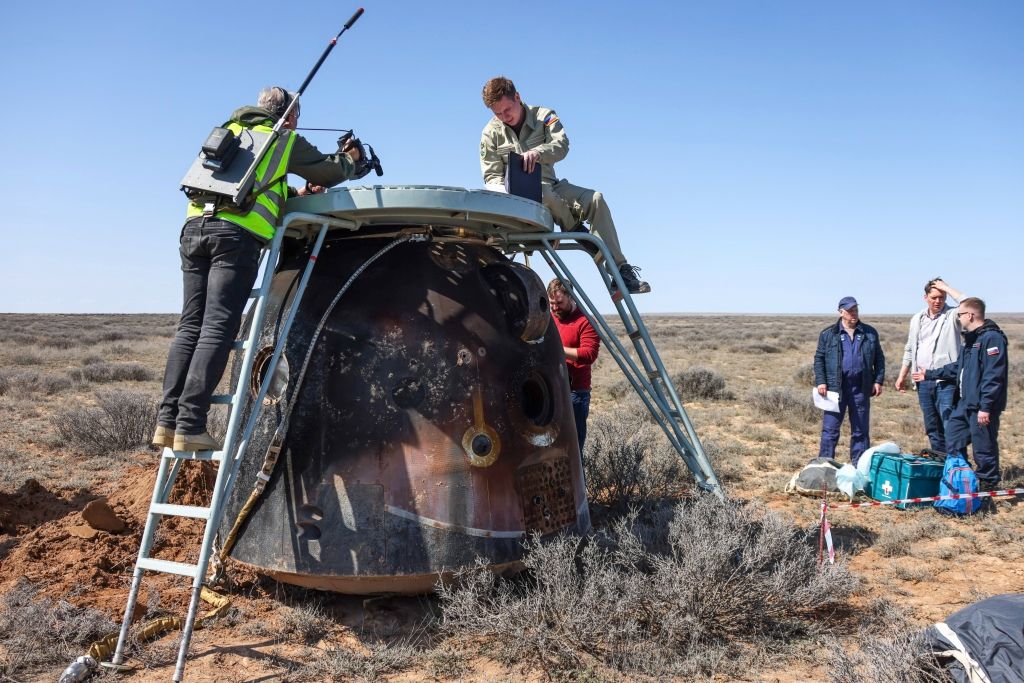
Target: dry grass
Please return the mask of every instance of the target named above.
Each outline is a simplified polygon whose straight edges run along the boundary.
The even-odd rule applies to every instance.
[[[693,367],[674,373],[671,378],[681,401],[687,403],[702,400],[731,400],[735,398],[734,394],[726,388],[726,382],[725,378],[713,370],[701,367]]]
[[[377,680],[397,674],[415,679],[472,677],[474,656],[509,662],[498,678],[513,680],[542,674],[554,680],[664,680],[672,678],[770,680],[793,666],[813,669],[805,679],[852,683],[880,680],[929,681],[927,663],[914,656],[918,628],[953,609],[936,603],[936,581],[967,602],[984,593],[1024,590],[1011,572],[1024,556],[1024,507],[1000,502],[995,513],[959,520],[940,517],[928,510],[834,512],[833,527],[842,558],[859,568],[856,587],[846,566],[818,573],[814,543],[803,531],[816,522],[817,502],[783,496],[785,480],[816,453],[821,413],[810,408],[811,362],[819,330],[832,321],[828,317],[665,316],[649,319],[649,327],[717,473],[735,498],[764,502],[715,510],[702,500],[676,508],[674,500],[689,492],[691,477],[644,412],[606,352],[595,367],[586,467],[588,492],[605,513],[593,515],[599,527],[585,544],[567,538],[530,549],[531,574],[512,581],[469,571],[462,586],[449,588],[438,616],[445,625],[426,625],[423,640],[361,633],[363,647],[322,647],[346,626],[337,610],[324,610],[316,596],[261,606],[260,616],[247,620],[242,607],[235,632],[306,652],[308,664],[295,665],[271,653],[265,662],[283,680]],[[152,425],[149,406],[156,396],[176,316],[0,316],[0,491],[15,491],[29,477],[56,491],[79,485],[108,488],[127,456],[113,451],[143,448]],[[872,443],[893,440],[909,451],[927,445],[915,394],[891,390],[908,323],[903,316],[866,321],[878,328],[889,363],[886,393],[872,402]],[[27,653],[19,670],[0,670],[0,677],[54,679],[69,659],[59,645],[35,648],[29,631],[4,631],[0,622],[0,651]],[[1012,364],[1010,407],[1003,417],[1001,439],[1006,484],[1024,485],[1024,412],[1017,407],[1024,384],[1024,364]],[[36,603],[21,589],[7,595],[5,612],[45,619],[58,612],[67,624],[79,619],[56,603]],[[102,454],[80,459],[58,449],[74,432],[108,430],[112,435],[88,450]],[[887,631],[890,608],[876,605],[881,594],[907,603],[900,633]],[[1024,317],[996,317],[1016,350],[1024,347]],[[159,643],[146,646],[145,662],[167,667],[174,653]],[[140,395],[106,411],[97,389]],[[985,553],[986,572],[964,577],[958,568]],[[831,634],[838,638],[826,671],[820,649]],[[865,607],[858,613],[843,603],[851,591]],[[848,427],[844,427],[838,453],[848,450]],[[54,442],[55,425],[63,420],[68,430]]]
[[[661,498],[679,494],[691,478],[675,452],[668,449],[659,428],[638,408],[624,410],[615,416],[601,415],[592,417],[588,425],[588,435],[584,457],[584,470],[589,499],[621,512],[632,506],[649,505]]]
[[[118,391],[97,392],[95,396],[96,407],[74,408],[58,411],[51,419],[55,430],[61,442],[85,453],[96,454],[132,450],[146,446],[155,428],[159,398],[138,392]]]
[[[456,585],[440,587],[444,631],[459,640],[482,639],[484,648],[508,664],[529,662],[547,671],[576,672],[595,663],[617,671],[652,676],[668,674],[708,679],[718,674],[737,675],[750,665],[751,652],[741,645],[749,643],[780,648],[814,629],[813,614],[852,590],[856,582],[842,564],[820,568],[808,536],[783,517],[755,505],[723,504],[712,496],[702,496],[690,503],[654,510],[642,519],[632,512],[592,539],[561,537],[545,544],[533,538],[525,561],[530,574],[513,579],[498,578],[482,567],[464,571]]]
[[[314,600],[306,604],[301,604],[287,609],[282,616],[280,630],[289,638],[310,645],[315,644],[331,631],[332,624],[320,601]]]
[[[803,392],[783,387],[771,387],[752,391],[749,397],[750,404],[756,411],[773,421],[785,425],[793,425],[814,424],[821,420],[821,413],[811,403],[809,392]]]
[[[284,679],[288,681],[355,681],[373,683],[383,680],[386,676],[406,670],[416,665],[423,658],[423,653],[412,645],[405,643],[380,643],[372,643],[365,651],[361,651],[337,647],[312,653],[307,662],[291,671]]]
[[[91,362],[86,362],[78,372],[81,380],[98,383],[106,383],[124,381],[132,381],[137,382],[155,379],[155,372],[137,362],[106,362],[98,360]],[[80,379],[73,374],[72,379]]]
[[[850,642],[832,638],[826,643],[829,683],[948,683],[951,679],[941,670],[937,661],[930,655],[922,630],[914,624],[907,611],[886,600],[876,599],[868,603],[861,613],[856,640],[860,646],[850,647]]]
[[[63,600],[55,602],[37,597],[38,589],[27,581],[21,580],[0,599],[0,678],[7,680],[23,680],[26,676],[39,673],[53,667],[61,669],[74,658],[84,653],[90,643],[117,630],[117,626],[103,614],[94,610],[78,608]]]

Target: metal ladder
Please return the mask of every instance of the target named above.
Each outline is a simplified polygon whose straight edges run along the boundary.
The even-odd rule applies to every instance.
[[[508,234],[503,235],[506,248],[512,251],[538,250],[557,277],[569,282],[574,289],[573,297],[632,386],[677,453],[694,476],[698,487],[724,499],[724,493],[656,348],[606,245],[598,236],[583,232]],[[619,339],[556,251],[567,248],[556,245],[564,240],[590,243],[593,259],[632,344],[639,365]],[[583,249],[579,246],[566,245],[573,250]]]
[[[278,361],[284,350],[290,328],[329,228],[355,230],[358,226],[352,221],[293,211],[285,216],[269,246],[265,247],[262,259],[263,275],[260,287],[251,291],[251,317],[248,339],[234,341],[233,349],[244,353],[237,382],[231,394],[215,395],[211,403],[228,405],[229,418],[222,450],[191,452],[163,448],[158,471],[134,570],[131,586],[112,664],[116,667],[123,662],[125,646],[144,571],[167,573],[193,578],[192,592],[182,634],[173,681],[181,683],[187,655],[216,534],[248,444],[255,428]],[[240,427],[243,404],[263,324],[272,281],[280,255],[284,235],[293,224],[320,225],[319,230],[263,378],[244,429]],[[164,517],[180,517],[206,520],[198,561],[194,564],[157,559],[150,556],[156,530]],[[219,465],[209,507],[178,505],[167,503],[183,461],[217,461]],[[312,229],[302,232],[308,237]]]

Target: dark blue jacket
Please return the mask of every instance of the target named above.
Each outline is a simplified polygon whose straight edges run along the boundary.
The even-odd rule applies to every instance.
[[[957,362],[926,372],[926,379],[958,380],[957,407],[992,413],[998,413],[1005,409],[1007,401],[1008,371],[1008,359],[1007,338],[994,321],[986,320],[982,326],[976,330],[964,333],[964,343]]]
[[[841,329],[841,318],[837,323],[825,328],[820,334],[814,360],[815,385],[826,384],[829,391],[841,392],[842,380],[842,343],[840,335],[847,334]],[[858,321],[854,334],[855,340],[859,335],[863,369],[862,376],[862,391],[869,397],[872,393],[874,384],[884,384],[885,362],[877,331],[870,326]]]

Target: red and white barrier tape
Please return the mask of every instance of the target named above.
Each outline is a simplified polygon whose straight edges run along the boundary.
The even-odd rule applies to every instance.
[[[850,508],[877,507],[909,503],[922,503],[946,500],[975,499],[993,497],[1024,495],[1024,489],[1007,489],[995,491],[957,494],[951,494],[944,496],[922,497],[882,501],[873,501],[858,503],[840,503],[832,504],[830,508]]]
[[[828,559],[830,564],[835,564],[835,550],[832,537],[830,524],[827,519],[827,513],[828,503],[824,499],[821,504],[820,528],[819,547],[819,565],[823,564],[824,560],[824,546],[827,547]]]

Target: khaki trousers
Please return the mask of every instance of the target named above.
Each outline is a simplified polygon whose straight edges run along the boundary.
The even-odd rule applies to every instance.
[[[620,247],[616,229],[609,209],[601,192],[573,185],[565,180],[560,180],[553,185],[543,184],[543,204],[549,209],[555,222],[566,232],[585,220],[589,225],[591,232],[601,238],[608,247],[617,267],[627,262]]]

